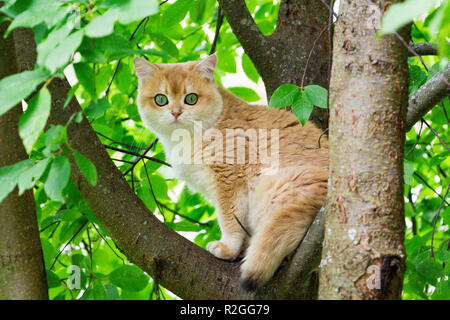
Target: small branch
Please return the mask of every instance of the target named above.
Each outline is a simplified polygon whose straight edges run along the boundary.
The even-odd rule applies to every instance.
[[[407,111],[407,117],[405,125],[405,132],[409,131],[415,123],[416,123],[436,105],[450,94],[450,90],[447,83],[450,78],[450,63],[444,70],[436,74],[410,96]]]
[[[125,176],[126,175],[134,170],[134,168],[141,159],[145,157],[146,154],[158,141],[157,137],[145,150],[142,154],[140,154],[138,159],[134,161],[134,162],[131,167],[127,170],[125,172],[123,175]],[[134,185],[133,188],[134,190]]]
[[[410,47],[418,54],[422,56],[427,55],[437,55],[438,53],[437,45],[434,43],[410,43]],[[410,56],[413,56],[413,54],[409,52]]]
[[[156,158],[143,155],[140,154],[132,151],[122,149],[114,147],[108,145],[104,145],[105,148],[116,151],[132,155],[139,157],[140,159],[143,158],[171,167],[170,163],[169,165],[168,163]],[[128,173],[129,172],[127,169],[127,171],[124,175]],[[145,151],[144,154],[146,153]]]
[[[320,135],[318,139],[318,146],[316,147],[308,147],[301,144],[295,141],[293,142],[296,144],[300,146],[304,149],[311,150],[319,149],[321,148],[321,144],[320,141],[322,137],[328,130],[328,128],[324,130]]]
[[[113,74],[105,92],[105,96],[107,97],[109,93],[111,86],[117,74],[122,59],[119,59],[115,67]],[[142,19],[137,26],[133,32],[129,39],[131,42],[135,36],[138,30],[144,22],[145,24],[148,19],[150,19],[147,17],[143,19]]]
[[[209,53],[210,55],[214,53],[216,51],[216,47],[218,39],[220,33],[220,29],[222,25],[224,16],[222,12],[220,5],[218,8],[216,25],[215,34],[211,48]]]
[[[325,26],[321,31],[318,37],[316,38],[310,51],[306,62],[302,78],[300,87],[303,89],[304,86],[304,82],[306,75],[309,63],[317,42],[322,36],[329,26]]]
[[[84,222],[76,232],[64,246],[57,255],[54,260],[49,270],[52,270],[55,264],[60,256],[64,251],[65,249],[74,239],[81,231],[87,224],[90,221],[86,220],[88,221]]]
[[[434,221],[431,239],[431,246],[430,244],[431,252],[431,257],[434,257],[434,237],[437,223],[438,217],[439,219],[440,212],[447,196],[449,192],[450,188],[450,182],[449,184],[446,191],[446,192],[443,197],[436,215]]]
[[[128,144],[118,141],[112,139],[106,136],[101,133],[96,131],[97,134],[110,141],[117,144],[131,148],[139,149],[144,150],[147,148],[145,147],[144,147],[133,145]]]
[[[413,175],[420,179],[427,187],[431,190],[440,198],[448,205],[450,205],[436,190],[432,187],[431,186],[421,175],[416,172],[415,171]]]
[[[209,226],[209,223],[201,222],[191,218],[182,214],[181,214],[173,209],[172,209],[166,205],[156,200],[156,203],[160,206],[174,214],[187,220],[193,223],[203,226]]]
[[[250,52],[259,52],[261,54],[268,50],[263,43],[264,36],[258,27],[248,9],[244,0],[218,0],[219,4],[225,15],[234,33],[247,54]]]
[[[425,123],[425,124],[433,133],[438,139],[446,148],[449,152],[450,150],[450,148],[448,146],[442,139],[439,135],[426,121],[422,119],[422,122]]]
[[[421,124],[419,132],[417,138],[416,142],[411,148],[405,156],[405,158],[413,151],[418,144],[419,144],[422,131],[423,127],[423,121],[421,121]]]

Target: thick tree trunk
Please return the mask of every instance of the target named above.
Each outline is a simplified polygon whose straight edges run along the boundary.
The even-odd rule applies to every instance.
[[[36,216],[34,196],[32,190],[26,191],[20,198],[16,189],[6,197],[0,205],[0,300],[9,299],[48,299],[48,292],[41,246]],[[21,139],[18,133],[18,120],[22,112],[22,106],[18,105],[0,117],[0,167],[7,166],[28,158]],[[5,39],[3,35],[8,26],[8,23],[0,23],[0,79],[17,72],[17,62],[15,58],[14,40],[12,35]]]
[[[325,237],[320,272],[319,299],[400,299],[405,266],[403,176],[404,125],[408,96],[408,81],[407,50],[393,34],[377,40],[373,22],[380,23],[381,15],[373,16],[378,12],[385,12],[390,1],[375,1],[379,11],[365,1],[341,0],[339,20],[335,32],[333,65],[331,85],[330,132],[330,172],[328,202],[326,209]],[[409,29],[401,33],[407,40]]]

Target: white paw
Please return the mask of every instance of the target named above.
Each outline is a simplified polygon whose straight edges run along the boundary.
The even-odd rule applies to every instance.
[[[234,260],[239,252],[236,252],[236,250],[232,250],[229,246],[220,241],[212,241],[207,244],[207,250],[215,256],[220,259],[227,260]]]

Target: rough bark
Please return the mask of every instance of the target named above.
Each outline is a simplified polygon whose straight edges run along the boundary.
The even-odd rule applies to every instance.
[[[404,230],[403,167],[404,133],[403,129],[408,96],[408,80],[407,51],[394,35],[376,39],[376,29],[366,23],[373,12],[367,4],[352,0],[341,0],[340,17],[335,30],[335,35],[331,89],[330,130],[330,172],[328,202],[326,209],[326,218],[324,242],[320,272],[319,299],[400,299],[405,265]],[[374,1],[383,13],[387,7],[389,1],[380,0]],[[410,30],[403,30],[402,35],[406,40]]]
[[[280,6],[275,33],[265,36],[261,33],[247,8],[244,0],[218,0],[232,29],[245,51],[250,57],[264,82],[268,99],[281,84],[290,83],[300,86],[314,84],[328,88],[329,43],[328,34],[329,9],[318,0],[282,0]],[[326,109],[315,108],[309,119],[322,128],[327,128],[328,114]]]
[[[17,195],[19,190],[15,189],[0,204],[0,300],[31,299],[48,299],[48,291],[42,252],[36,216],[34,196],[32,190],[27,191],[21,196]],[[21,139],[18,133],[18,120],[22,112],[21,103],[0,117],[0,167],[7,166],[28,158]],[[22,65],[18,69],[15,54],[14,40],[12,35],[5,39],[3,35],[9,25],[6,23],[0,23],[0,79],[15,73],[19,70],[23,72]]]

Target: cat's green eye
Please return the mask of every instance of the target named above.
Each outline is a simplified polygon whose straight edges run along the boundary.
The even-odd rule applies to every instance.
[[[157,94],[154,98],[154,100],[157,105],[161,107],[167,105],[168,103],[168,99],[165,95],[161,94]]]
[[[185,99],[185,103],[189,105],[193,105],[197,103],[198,99],[198,95],[194,93],[189,93],[191,94],[186,95]]]

